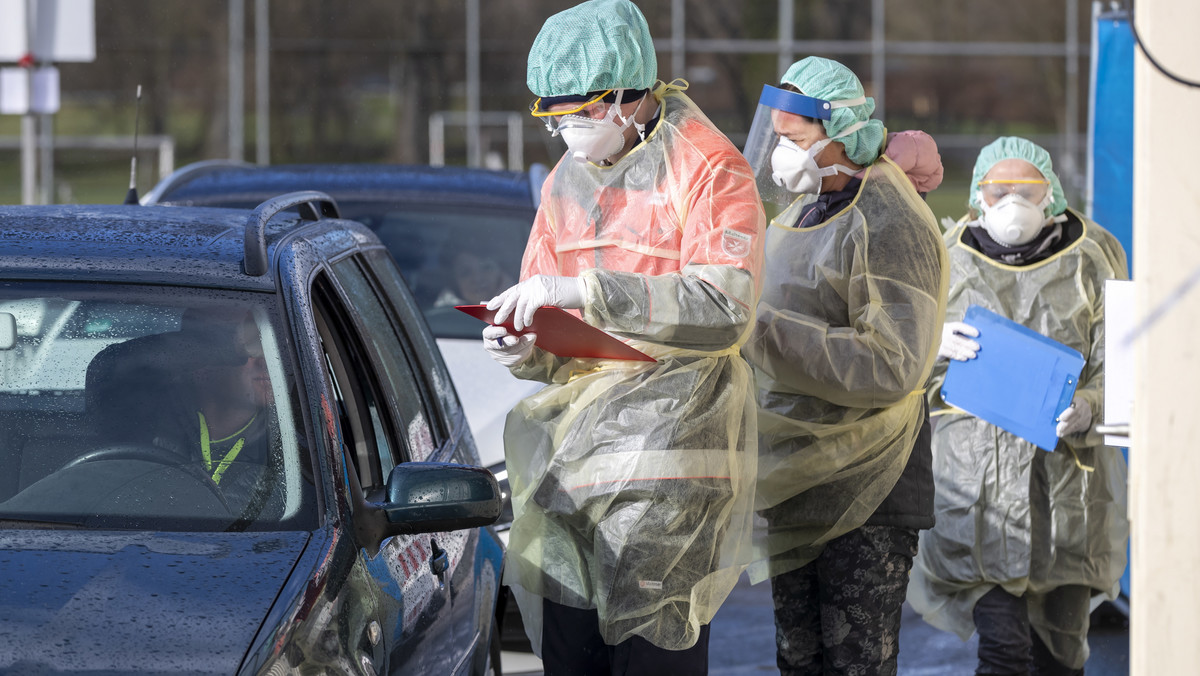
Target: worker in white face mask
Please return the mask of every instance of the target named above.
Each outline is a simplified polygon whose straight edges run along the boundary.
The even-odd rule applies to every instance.
[[[835,61],[811,56],[790,66],[778,87],[765,86],[745,149],[767,206],[783,208],[768,226],[762,296],[756,313],[755,332],[742,350],[756,370],[760,441],[757,502],[765,527],[750,578],[753,583],[770,577],[775,610],[777,662],[783,674],[817,673],[896,674],[901,610],[919,529],[932,526],[932,485],[928,422],[923,392],[934,362],[947,292],[948,259],[935,218],[916,189],[916,183],[886,154],[884,125],[871,117],[875,106],[852,71]]]
[[[945,235],[952,266],[946,323],[929,393],[931,409],[937,423],[933,435],[936,526],[923,534],[909,589],[908,601],[933,625],[967,638],[979,632],[978,673],[1080,674],[1088,655],[1087,635],[1091,596],[1113,594],[1126,562],[1125,463],[1119,450],[1105,446],[1092,427],[1102,416],[1104,341],[1104,281],[1127,278],[1125,255],[1119,243],[1104,229],[1068,207],[1047,151],[1024,138],[1002,137],[982,149],[975,165],[969,203],[972,211]],[[1049,453],[986,422],[946,405],[938,394],[950,360],[969,360],[979,355],[979,330],[960,321],[970,304],[978,304],[1079,351],[1087,358],[1071,407],[1059,417],[1057,450]]]
[[[517,335],[498,325],[484,329],[484,347],[516,377],[546,382],[547,386],[518,405],[506,419],[505,444],[514,513],[504,579],[515,592],[532,643],[548,674],[641,673],[706,674],[709,623],[750,560],[756,445],[751,369],[739,353],[750,329],[759,286],[764,218],[750,168],[740,153],[682,92],[683,85],[658,83],[654,45],[644,16],[629,0],[592,0],[549,17],[529,53],[527,83],[538,99],[530,111],[567,142],[567,152],[546,178],[517,283],[488,302],[500,324],[510,316],[517,331],[529,327],[536,309],[548,305],[574,311],[587,323],[615,334],[656,361],[558,357],[537,347],[533,333]]]

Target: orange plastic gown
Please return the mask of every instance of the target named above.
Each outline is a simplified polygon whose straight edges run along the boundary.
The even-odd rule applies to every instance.
[[[536,274],[582,276],[588,289],[583,318],[656,358],[657,363],[559,358],[536,349],[533,358],[512,369],[516,376],[550,383],[510,412],[504,437],[514,510],[505,580],[515,590],[533,646],[540,649],[541,599],[599,611],[601,634],[610,645],[638,635],[665,649],[682,649],[695,644],[700,626],[709,622],[749,561],[756,459],[756,432],[751,369],[738,353],[753,319],[765,221],[750,168],[736,149],[676,87],[662,84],[653,93],[662,116],[645,141],[611,167],[563,159],[548,177],[522,265],[522,280]]]

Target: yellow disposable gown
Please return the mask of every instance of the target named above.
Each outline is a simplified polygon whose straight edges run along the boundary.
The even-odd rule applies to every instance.
[[[922,397],[934,360],[944,316],[948,276],[947,256],[935,218],[901,170],[887,157],[881,157],[864,172],[858,195],[850,205],[820,225],[799,229],[792,226],[811,195],[800,198],[773,220],[768,230],[763,288],[754,333],[743,352],[756,368],[760,442],[758,504],[765,518],[765,537],[758,538],[757,560],[750,572],[754,582],[797,568],[816,558],[826,542],[863,524],[893,488],[907,461],[923,421]]]
[[[1088,586],[1098,593],[1112,593],[1126,564],[1126,466],[1120,451],[1103,445],[1103,438],[1093,431],[1061,439],[1054,453],[1047,452],[988,423],[947,406],[938,395],[949,362],[939,360],[930,389],[931,412],[936,417],[933,438],[936,526],[922,534],[909,588],[909,600],[930,624],[968,639],[975,629],[972,612],[977,600],[996,585],[1015,595],[1027,595],[1031,625],[1059,660],[1072,668],[1082,668],[1087,656],[1086,616],[1056,617],[1053,603],[1045,603],[1047,594],[1064,585]],[[1094,423],[1103,419],[1104,281],[1128,277],[1123,249],[1111,234],[1075,212],[1068,213],[1084,227],[1082,236],[1051,257],[1023,267],[996,262],[962,241],[965,225],[961,223],[945,235],[952,266],[947,320],[961,320],[968,305],[978,304],[1079,351],[1087,360],[1075,394],[1090,404]]]
[[[514,588],[534,647],[540,647],[541,598],[577,608],[597,608],[602,636],[611,645],[638,635],[667,650],[694,646],[700,626],[709,622],[749,561],[756,453],[752,371],[738,353],[751,324],[762,257],[764,218],[751,170],[739,152],[675,86],[660,86],[653,92],[662,116],[646,139],[612,167],[563,159],[548,177],[522,265],[522,280],[536,274],[582,276],[588,289],[583,318],[658,359],[654,362],[559,358],[540,350],[512,371],[519,377],[541,380],[550,384],[518,405],[507,418],[505,442],[514,513],[504,580]]]

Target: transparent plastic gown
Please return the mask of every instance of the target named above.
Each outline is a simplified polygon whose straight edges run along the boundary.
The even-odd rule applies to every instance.
[[[750,327],[761,263],[764,218],[750,168],[740,154],[674,85],[660,85],[653,94],[663,107],[661,119],[646,140],[612,167],[563,159],[548,178],[522,266],[522,280],[536,274],[583,276],[588,291],[583,318],[656,358],[657,363],[559,358],[539,350],[513,374],[551,383],[516,407],[508,417],[504,440],[515,514],[504,581],[514,588],[535,650],[540,647],[541,599],[599,611],[601,633],[610,646],[638,635],[667,650],[692,646],[749,563],[756,453],[752,372],[738,352]]]
[[[1015,595],[1029,594],[1030,623],[1058,659],[1072,668],[1082,668],[1087,656],[1085,618],[1051,617],[1040,599],[1063,585],[1080,585],[1111,595],[1127,563],[1126,464],[1119,450],[1103,445],[1103,437],[1092,431],[1061,440],[1053,454],[947,405],[937,396],[948,362],[939,360],[930,389],[931,410],[936,419],[933,441],[936,527],[923,533],[909,588],[909,600],[930,624],[968,639],[975,630],[972,612],[977,600],[996,585]],[[1094,421],[1103,420],[1104,280],[1128,278],[1124,253],[1112,234],[1073,211],[1069,213],[1085,227],[1081,238],[1048,259],[1020,268],[999,263],[960,241],[965,225],[961,223],[946,235],[952,266],[947,320],[961,320],[968,304],[979,304],[1080,351],[1087,359],[1076,394],[1090,403]]]
[[[941,235],[934,218],[903,172],[884,156],[866,169],[858,195],[851,205],[816,227],[792,228],[810,195],[796,199],[768,227],[763,288],[754,334],[743,350],[757,374],[760,444],[757,501],[765,520],[765,531],[760,531],[750,578],[754,583],[799,567],[817,557],[826,542],[863,524],[894,486],[907,461],[923,419],[921,398],[933,365],[944,316],[949,267]]]

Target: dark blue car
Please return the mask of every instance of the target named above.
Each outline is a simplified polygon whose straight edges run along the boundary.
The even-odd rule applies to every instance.
[[[481,323],[454,310],[454,305],[487,300],[518,280],[521,259],[536,212],[546,168],[539,164],[523,172],[476,168],[372,164],[318,164],[261,166],[212,159],[187,165],[161,181],[142,199],[144,204],[249,208],[274,195],[299,190],[319,190],[335,198],[344,217],[359,221],[374,231],[393,255],[433,333],[457,387],[484,464],[502,477],[504,454],[502,439],[505,418],[509,410],[541,385],[512,378],[507,369],[493,362],[480,347]]]
[[[310,164],[261,166],[224,160],[209,160],[186,165],[158,183],[142,200],[144,204],[249,208],[273,195],[299,190],[320,190],[335,198],[343,215],[365,224],[379,236],[394,257],[432,331],[460,397],[482,461],[498,478],[503,492],[508,494],[502,433],[509,410],[543,386],[535,381],[515,379],[480,348],[481,323],[453,309],[456,304],[484,301],[518,280],[522,256],[540,199],[540,193],[548,168],[537,164],[522,172],[479,168],[373,164]],[[502,596],[502,640],[506,649],[531,650],[515,604]],[[511,513],[507,507],[496,527],[505,538]]]
[[[499,646],[494,615],[504,554],[492,524],[502,509],[497,481],[480,463],[463,412],[435,344],[387,249],[369,228],[338,217],[336,204],[324,194],[286,195],[249,210],[128,206],[0,207],[0,638],[0,673],[187,674],[496,674]]]

